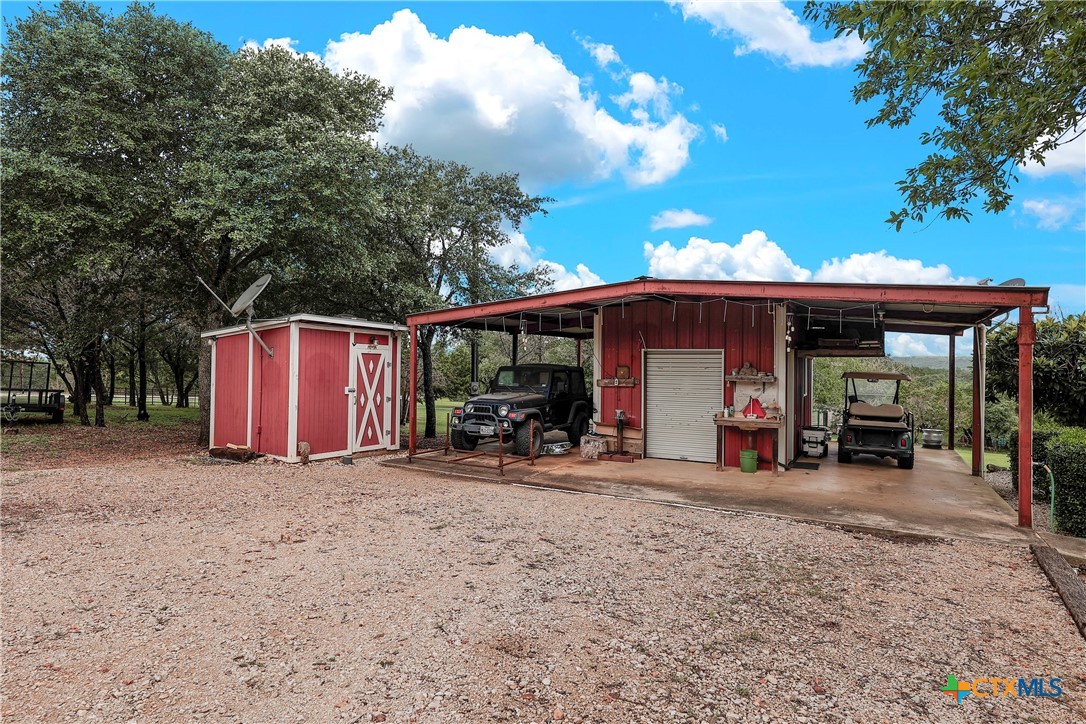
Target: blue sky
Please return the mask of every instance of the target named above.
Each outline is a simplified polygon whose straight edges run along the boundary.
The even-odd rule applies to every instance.
[[[940,221],[894,231],[883,220],[901,205],[894,183],[925,154],[917,139],[930,116],[905,129],[865,128],[875,105],[856,106],[849,97],[862,44],[805,26],[799,4],[763,3],[278,3],[159,2],[158,10],[203,28],[231,47],[277,42],[320,57],[336,70],[348,68],[376,76],[396,90],[381,138],[487,170],[518,171],[527,189],[556,199],[546,216],[535,217],[500,255],[502,261],[549,264],[559,287],[618,281],[645,274],[661,277],[807,279],[879,282],[966,282],[1022,276],[1031,284],[1052,285],[1054,301],[1071,313],[1086,308],[1086,233],[1084,227],[1086,140],[1060,150],[1045,169],[1023,169],[1011,209],[995,217],[978,211],[971,223]],[[896,340],[897,353],[939,351],[937,341]],[[26,13],[26,6],[4,3],[5,20]]]

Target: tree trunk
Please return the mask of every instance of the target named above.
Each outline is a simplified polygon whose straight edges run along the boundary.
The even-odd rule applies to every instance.
[[[185,390],[185,375],[183,365],[179,365],[173,371],[174,380],[176,392],[175,407],[182,408],[188,406],[185,402],[186,397]]]
[[[193,387],[198,380],[199,379],[198,375],[194,375],[192,379],[185,385],[184,390],[184,407],[188,408],[190,405],[191,391]]]
[[[433,371],[432,344],[436,331],[434,327],[424,331],[420,336],[422,341],[419,346],[422,358],[423,378],[423,390],[425,406],[425,426],[424,437],[429,438],[436,437],[436,397],[433,385]]]
[[[100,333],[93,348],[93,355],[91,360],[90,379],[95,395],[95,427],[106,427],[105,417],[106,395],[105,387],[102,376],[101,363],[103,344],[103,339]]]
[[[73,407],[73,415],[79,419],[81,425],[89,426],[90,422],[88,418],[85,385],[85,368],[81,356],[74,359],[66,359],[71,372],[72,379],[71,400]]]
[[[200,417],[200,441],[206,445],[210,444],[211,403],[210,399],[211,385],[211,346],[202,342],[199,346],[199,365],[198,370]],[[222,311],[215,300],[209,299],[206,306],[205,325],[206,329],[216,329],[222,326]]]
[[[138,328],[136,351],[138,374],[137,413],[137,421],[148,421],[150,416],[147,407],[147,376],[146,333],[146,323],[141,310]]]
[[[110,350],[108,357],[109,383],[108,392],[106,396],[106,404],[112,406],[114,402],[116,387],[117,368],[116,361],[116,356],[114,352],[114,342],[111,340],[109,344]]]
[[[133,407],[135,400],[135,386],[137,377],[136,372],[136,357],[134,351],[130,348],[128,358],[128,381],[126,393],[126,404]]]

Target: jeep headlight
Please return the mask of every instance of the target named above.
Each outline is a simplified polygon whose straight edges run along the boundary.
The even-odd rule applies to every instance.
[[[470,403],[466,405],[464,409],[466,413],[470,413],[474,411],[474,406]]]
[[[497,412],[499,417],[505,417],[509,414],[510,409],[509,405],[503,405],[505,404],[499,406]]]

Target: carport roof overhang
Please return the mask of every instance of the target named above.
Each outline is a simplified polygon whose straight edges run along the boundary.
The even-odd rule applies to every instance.
[[[592,337],[594,316],[604,307],[654,300],[670,303],[704,303],[724,300],[749,305],[788,303],[799,313],[829,319],[870,319],[880,313],[887,331],[953,335],[1019,308],[1047,307],[1049,288],[970,285],[884,285],[841,283],[718,281],[639,279],[630,281],[425,312],[407,317],[409,326],[431,325],[467,329],[514,332],[581,338]]]

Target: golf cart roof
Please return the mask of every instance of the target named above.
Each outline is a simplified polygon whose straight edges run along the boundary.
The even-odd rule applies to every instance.
[[[911,381],[911,379],[908,375],[901,373],[877,372],[861,372],[847,372],[842,374],[842,379],[888,380]]]

